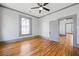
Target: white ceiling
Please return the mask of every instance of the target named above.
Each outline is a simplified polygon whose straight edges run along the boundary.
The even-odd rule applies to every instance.
[[[70,5],[74,3],[49,3],[49,4],[44,7],[46,7],[51,10],[49,12],[44,10],[43,9],[41,13],[39,13],[39,9],[30,9],[33,7],[39,6],[35,3],[2,3],[2,5],[3,5],[10,8],[23,12],[37,17],[40,17],[55,11],[61,9]]]

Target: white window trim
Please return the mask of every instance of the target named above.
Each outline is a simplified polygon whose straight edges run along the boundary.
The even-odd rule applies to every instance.
[[[22,36],[32,35],[32,19],[23,15],[20,15],[19,18],[20,18],[19,23],[19,34],[20,38]],[[22,34],[21,31],[21,18],[25,18],[30,20],[30,33],[28,34]]]

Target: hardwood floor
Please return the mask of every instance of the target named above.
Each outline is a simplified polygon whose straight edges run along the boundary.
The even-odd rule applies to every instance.
[[[65,35],[60,35],[60,43],[65,45],[66,46],[73,46],[73,34],[69,33]]]
[[[6,44],[7,43],[3,44],[5,43],[0,43],[0,55],[3,56],[70,56],[79,55],[79,48],[73,48],[69,46],[66,46],[63,44],[49,40],[43,38],[37,37],[28,39],[18,42]]]

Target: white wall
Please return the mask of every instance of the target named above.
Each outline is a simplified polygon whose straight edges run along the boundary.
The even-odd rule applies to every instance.
[[[72,33],[72,24],[66,24],[66,33]]]
[[[79,43],[79,4],[68,8],[55,13],[49,15],[39,19],[40,21],[40,25],[43,27],[40,27],[40,33],[39,34],[46,37],[46,35],[49,39],[50,38],[49,33],[49,22],[52,20],[57,20],[63,17],[66,17],[67,16],[76,14],[77,16],[77,41],[76,41],[78,45]],[[46,34],[45,35],[45,33],[46,33]]]
[[[32,18],[32,35],[29,36],[39,35],[38,34],[38,27],[39,23],[38,25],[38,19],[31,16],[26,15],[12,10],[1,7],[0,8],[0,20],[1,22],[0,23],[2,23],[1,26],[1,30],[3,31],[0,31],[1,32],[3,33],[0,34],[1,38],[2,37],[2,39],[0,39],[0,41],[4,41],[11,40],[19,38],[22,38],[20,37],[19,36],[19,22],[20,18],[19,20],[19,15],[23,15],[27,17]],[[25,37],[26,37],[26,36],[25,35]],[[1,36],[1,35],[2,35],[2,36]]]
[[[61,35],[65,35],[65,20],[61,20],[59,24],[59,32]]]

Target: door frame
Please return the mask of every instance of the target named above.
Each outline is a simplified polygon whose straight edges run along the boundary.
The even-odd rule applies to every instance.
[[[59,24],[58,28],[59,36],[60,34],[60,27],[59,29],[60,25],[60,21],[64,19],[67,19],[72,18],[73,20],[73,47],[77,47],[77,15],[75,14],[73,15],[71,15],[63,17],[58,19],[58,26]],[[59,41],[60,41],[60,40],[59,39]]]

